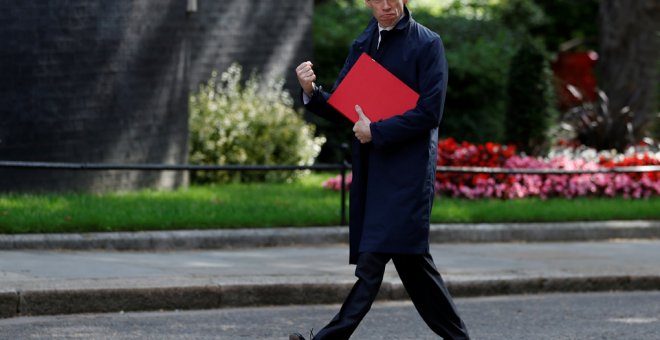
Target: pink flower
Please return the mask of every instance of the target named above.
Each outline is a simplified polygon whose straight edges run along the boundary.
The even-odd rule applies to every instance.
[[[641,198],[660,195],[660,173],[633,174],[613,173],[543,175],[524,174],[520,175],[457,174],[437,172],[435,188],[437,193],[443,195],[473,199],[484,198],[500,198],[505,199],[531,197],[547,198],[552,197],[593,197],[600,196],[613,197],[619,195],[624,197]],[[660,152],[644,147],[637,152],[633,149],[628,149],[624,155],[612,151],[602,152],[580,146],[564,147],[552,150],[546,158],[540,158],[517,155],[515,146],[506,146],[493,143],[473,144],[465,142],[459,143],[450,138],[440,141],[438,147],[438,166],[465,166],[498,167],[513,169],[548,169],[589,170],[617,166],[660,165]],[[337,175],[323,183],[324,187],[334,190],[341,190],[341,179]],[[349,188],[352,179],[350,174],[346,180]]]

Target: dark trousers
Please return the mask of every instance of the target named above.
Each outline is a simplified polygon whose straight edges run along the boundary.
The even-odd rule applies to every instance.
[[[426,323],[435,333],[448,340],[459,339],[469,339],[466,327],[458,314],[451,297],[436,267],[430,254],[422,255],[383,254],[377,253],[361,253],[358,258],[356,270],[357,281],[342,306],[339,312],[328,325],[319,331],[313,340],[332,339],[330,340],[348,339],[355,330],[360,322],[367,313],[376,297],[383,279],[386,264],[392,259],[403,284],[418,312]]]

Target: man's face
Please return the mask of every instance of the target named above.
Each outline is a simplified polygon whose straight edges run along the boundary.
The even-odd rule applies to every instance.
[[[365,0],[366,4],[372,11],[373,15],[382,27],[390,27],[403,15],[404,11],[404,5],[408,3],[408,0]]]

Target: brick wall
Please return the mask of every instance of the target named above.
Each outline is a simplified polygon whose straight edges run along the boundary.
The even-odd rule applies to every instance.
[[[213,69],[225,70],[233,61],[272,76],[288,76],[288,85],[295,89],[292,67],[311,53],[311,22],[312,0],[271,1],[245,0],[216,1],[198,0],[198,12],[188,17],[185,0],[124,0],[102,1],[91,0],[53,1],[32,0],[8,1],[0,0],[3,9],[0,13],[0,160],[129,163],[185,163],[187,159],[188,91],[207,79]],[[167,172],[107,171],[94,172],[0,169],[0,191],[112,191],[147,187],[172,188],[187,183],[186,173]]]
[[[313,0],[288,0],[278,1],[232,0],[215,1],[211,0],[198,0],[198,11],[195,15],[192,31],[192,45],[191,82],[193,91],[197,89],[197,84],[205,82],[213,69],[223,72],[234,62],[239,62],[244,68],[244,74],[248,76],[252,69],[266,76],[284,78],[286,82],[285,86],[293,93],[297,95],[299,90],[294,70],[300,62],[311,59],[312,49],[312,33],[311,29],[313,6]]]

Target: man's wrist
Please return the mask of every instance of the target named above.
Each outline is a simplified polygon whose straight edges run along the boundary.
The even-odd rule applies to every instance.
[[[306,105],[311,101],[311,98],[315,95],[313,94],[319,90],[319,86],[318,88],[315,83],[312,83],[312,88],[310,92],[309,93],[304,90],[306,89],[302,89],[303,104]]]
[[[305,89],[302,91],[305,96],[310,99],[313,97],[315,93],[319,91],[320,87],[313,83],[310,92],[305,91]]]

